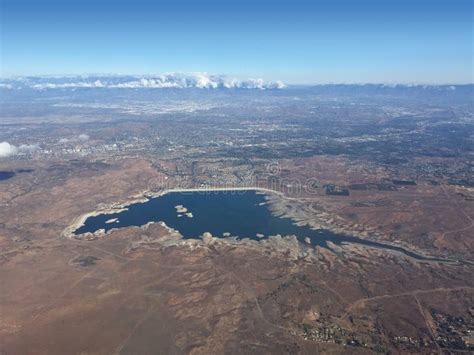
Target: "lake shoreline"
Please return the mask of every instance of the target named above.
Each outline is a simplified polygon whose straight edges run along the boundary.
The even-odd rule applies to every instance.
[[[103,229],[99,229],[92,233],[90,232],[76,234],[77,230],[84,226],[88,218],[101,215],[114,214],[126,211],[130,205],[135,204],[145,203],[153,199],[172,193],[193,193],[211,194],[215,192],[234,191],[255,191],[256,193],[265,195],[265,203],[270,205],[275,202],[275,197],[272,198],[271,195],[278,197],[277,199],[288,200],[294,200],[294,198],[286,197],[282,192],[260,187],[223,187],[219,188],[185,188],[167,189],[157,192],[152,192],[146,191],[134,196],[129,200],[124,203],[112,203],[108,207],[87,213],[75,219],[72,224],[63,231],[62,235],[69,238],[93,240],[102,237],[118,228],[113,228],[106,231]],[[357,232],[344,231],[339,228],[334,228],[335,230],[325,225],[321,225],[318,229],[308,223],[301,223],[295,216],[294,218],[289,214],[277,214],[275,210],[270,207],[269,212],[275,217],[289,218],[295,225],[302,226],[304,225],[314,231],[325,231],[351,238],[360,239],[360,243],[356,240],[342,243],[355,244],[363,246],[383,249],[402,254],[408,257],[425,261],[443,261],[440,259],[435,259],[413,248],[391,243],[380,242],[376,240],[372,240],[366,236],[359,236]],[[379,246],[366,244],[362,242],[379,244]],[[400,249],[399,251],[389,248],[396,248]],[[410,253],[417,256],[409,256]],[[165,222],[163,221],[153,221],[156,222]]]

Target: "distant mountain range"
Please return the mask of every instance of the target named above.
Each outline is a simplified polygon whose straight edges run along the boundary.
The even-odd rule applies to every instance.
[[[260,79],[247,79],[243,80],[238,78],[220,75],[212,75],[205,73],[170,73],[161,75],[104,75],[40,76],[29,76],[0,79],[0,89],[28,89],[41,90],[64,89],[196,89],[257,89],[261,90],[292,89],[300,88],[322,93],[355,94],[386,93],[412,93],[417,92],[445,94],[451,92],[473,94],[474,84],[456,85],[429,85],[407,84],[339,84],[304,85],[287,85],[281,81],[271,81]]]
[[[249,79],[243,80],[232,77],[215,75],[211,75],[206,73],[191,73],[187,74],[179,73],[170,73],[161,75],[151,76],[109,75],[73,76],[32,76],[7,79],[0,79],[0,88],[12,89],[19,88],[28,88],[41,90],[48,89],[110,88],[113,89],[139,89],[143,88],[154,89],[184,89],[188,88],[209,89],[279,89],[287,87],[282,81],[268,81],[261,79]]]

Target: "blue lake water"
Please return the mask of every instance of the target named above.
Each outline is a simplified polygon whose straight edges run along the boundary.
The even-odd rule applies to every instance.
[[[9,179],[15,176],[16,175],[15,172],[11,171],[0,171],[0,181]]]
[[[6,180],[10,179],[14,177],[18,174],[29,173],[35,171],[32,169],[26,168],[28,169],[18,169],[14,171],[0,171],[0,181]]]
[[[259,241],[257,234],[263,234],[265,239],[272,235],[295,235],[302,243],[307,236],[311,241],[311,245],[326,247],[328,241],[336,244],[351,243],[381,248],[399,252],[417,259],[425,259],[415,253],[402,248],[335,233],[325,230],[314,230],[306,226],[297,226],[291,219],[274,216],[267,207],[264,195],[254,190],[246,190],[244,191],[217,191],[195,192],[171,192],[159,197],[149,199],[148,201],[129,205],[127,210],[112,214],[105,214],[89,217],[81,227],[75,231],[76,235],[88,232],[93,233],[100,229],[107,231],[111,229],[132,226],[141,226],[149,222],[163,221],[170,227],[179,231],[185,239],[198,238],[205,232],[210,232],[213,236],[224,238],[223,234],[228,233],[239,238],[248,238]],[[181,205],[194,215],[190,218],[182,213],[178,213],[175,207]],[[106,223],[113,219],[117,219],[116,223]]]

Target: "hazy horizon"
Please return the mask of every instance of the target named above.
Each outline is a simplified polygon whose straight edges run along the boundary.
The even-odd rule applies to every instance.
[[[190,77],[194,75],[205,75],[211,77],[232,79],[241,81],[258,80],[262,80],[265,82],[281,82],[290,87],[300,87],[326,85],[371,85],[394,86],[453,86],[474,85],[474,81],[458,82],[449,81],[443,82],[428,82],[406,81],[326,81],[300,82],[284,81],[277,78],[251,77],[247,77],[229,74],[201,72],[174,72],[138,73],[134,72],[126,73],[99,73],[48,73],[42,74],[12,75],[0,76],[0,81],[13,81],[27,78],[50,79],[55,79],[80,78],[84,79],[93,78],[120,78],[129,77],[138,79],[143,78],[156,78],[169,75],[180,75]]]

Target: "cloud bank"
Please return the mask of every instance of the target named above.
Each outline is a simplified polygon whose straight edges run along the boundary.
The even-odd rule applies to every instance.
[[[34,144],[23,144],[18,147],[7,142],[0,142],[0,158],[3,158],[15,155],[19,153],[28,153],[33,152],[41,148],[38,145]]]
[[[11,89],[15,88],[24,87],[40,90],[51,89],[70,89],[93,88],[126,89],[139,89],[143,88],[152,89],[163,89],[167,88],[182,89],[194,88],[199,89],[258,89],[262,90],[271,89],[282,89],[287,86],[281,81],[268,81],[261,79],[252,79],[242,80],[237,78],[225,76],[213,75],[205,73],[170,73],[156,76],[97,76],[47,77],[34,77],[20,78],[2,83],[2,87]]]
[[[11,144],[7,142],[0,142],[0,158],[6,157],[17,154],[18,150],[18,148]]]

